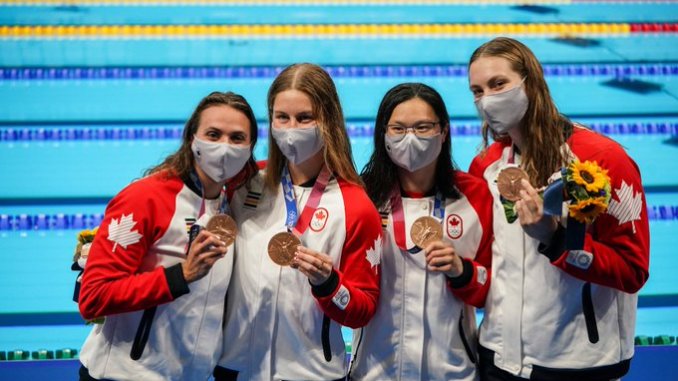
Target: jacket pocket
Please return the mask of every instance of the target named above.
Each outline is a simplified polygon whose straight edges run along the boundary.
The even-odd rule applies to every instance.
[[[153,307],[145,310],[140,321],[131,349],[130,354],[131,359],[135,360],[135,361],[140,359],[142,355],[149,338],[150,332],[152,326],[153,320],[157,307]]]
[[[591,284],[587,282],[583,287],[582,292],[582,302],[583,312],[585,319],[586,327],[589,341],[594,344],[599,341],[599,336],[593,303],[592,301]]]
[[[330,326],[331,320],[327,315],[323,315],[322,329],[321,336],[321,341],[324,357],[327,362],[330,362],[332,359],[332,355],[330,343]]]
[[[464,329],[464,310],[462,309],[459,320],[458,325],[458,329],[461,340],[465,350],[471,362],[475,364],[477,361],[475,353],[471,346],[468,338]]]

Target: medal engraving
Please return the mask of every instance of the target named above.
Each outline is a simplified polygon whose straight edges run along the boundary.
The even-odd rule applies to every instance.
[[[507,167],[500,172],[497,178],[497,186],[500,194],[507,200],[512,201],[516,201],[520,199],[520,190],[523,189],[521,182],[522,179],[529,180],[527,173],[519,167]]]
[[[441,240],[443,235],[441,224],[434,218],[429,216],[425,216],[417,219],[413,224],[410,231],[411,241],[418,247],[422,249],[426,248],[431,242]]]
[[[301,245],[300,240],[293,234],[285,232],[281,232],[272,237],[268,244],[268,252],[269,256],[273,262],[281,266],[289,266],[293,261],[297,246]]]
[[[207,224],[206,229],[210,232],[216,235],[225,243],[226,247],[230,246],[235,240],[237,233],[237,226],[235,222],[232,217],[226,214],[219,214],[210,218]]]

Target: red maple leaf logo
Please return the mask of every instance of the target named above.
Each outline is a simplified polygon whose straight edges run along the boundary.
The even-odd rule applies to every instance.
[[[453,227],[455,227],[459,225],[460,221],[458,218],[452,218],[449,222],[449,224]]]
[[[316,211],[315,217],[320,220],[324,220],[326,216],[325,215],[322,211],[318,211],[317,213]]]

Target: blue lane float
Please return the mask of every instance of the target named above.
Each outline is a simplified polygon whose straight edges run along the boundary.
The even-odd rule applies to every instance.
[[[103,218],[103,213],[87,214],[83,213],[67,214],[37,214],[33,215],[25,214],[14,215],[0,214],[0,231],[42,231],[65,230],[75,230],[90,229],[99,226]],[[651,220],[672,221],[678,220],[678,206],[666,205],[653,205],[647,207],[648,218]]]
[[[0,127],[0,142],[43,142],[105,140],[174,140],[181,139],[183,128],[180,124],[171,126],[133,126],[117,127],[105,126],[39,127]],[[678,122],[664,121],[666,122],[594,122],[587,125],[592,129],[602,134],[629,135],[678,135]],[[452,136],[478,136],[482,130],[479,122],[470,122],[466,123],[454,121],[450,124]],[[347,131],[350,137],[369,137],[373,135],[374,127],[372,122],[365,121],[347,122]],[[259,137],[268,137],[268,125],[262,121],[259,125]]]
[[[0,80],[105,80],[128,79],[148,80],[157,79],[189,79],[222,78],[234,79],[249,78],[274,78],[285,67],[279,66],[232,66],[216,67],[212,66],[194,67],[171,67],[33,67],[29,68],[21,67],[0,68]],[[467,77],[467,69],[464,65],[339,65],[324,67],[332,77],[339,78],[430,77]],[[546,75],[555,77],[588,76],[669,76],[678,75],[678,64],[670,63],[646,63],[641,64],[548,64],[543,67]]]
[[[51,215],[43,214],[38,214],[34,215],[24,214],[14,215],[0,214],[0,231],[28,231],[37,230],[41,231],[50,230],[91,229],[99,225],[103,218],[103,214],[84,214],[80,213],[70,214],[64,214],[60,213]]]

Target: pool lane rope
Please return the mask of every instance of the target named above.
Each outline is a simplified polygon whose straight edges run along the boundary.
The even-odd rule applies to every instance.
[[[532,37],[561,37],[559,38],[622,36],[652,34],[678,34],[678,23],[486,23],[442,23],[440,24],[254,24],[190,25],[0,25],[0,39],[84,39],[88,40],[153,39],[167,40],[186,39],[362,39],[459,38],[504,35]]]

